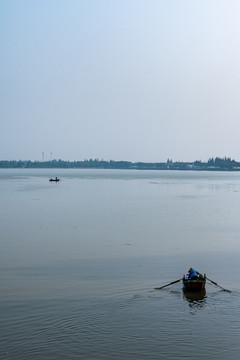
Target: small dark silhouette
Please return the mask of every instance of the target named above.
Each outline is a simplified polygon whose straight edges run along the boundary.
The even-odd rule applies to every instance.
[[[50,178],[49,181],[52,182],[59,182],[60,180],[60,179],[56,177],[54,178]]]

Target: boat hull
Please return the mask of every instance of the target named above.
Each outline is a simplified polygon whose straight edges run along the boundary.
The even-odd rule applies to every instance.
[[[186,291],[191,292],[200,291],[205,289],[205,285],[206,281],[205,279],[199,280],[191,280],[182,278],[183,284],[183,290]]]

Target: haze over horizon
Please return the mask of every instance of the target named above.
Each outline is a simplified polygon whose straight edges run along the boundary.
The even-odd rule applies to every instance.
[[[87,159],[122,160],[137,162],[165,162],[168,158],[177,161],[191,162],[197,160],[206,161],[211,157],[230,157],[240,162],[240,144],[239,139],[240,121],[240,73],[239,69],[240,57],[239,37],[240,33],[240,2],[236,0],[167,0],[87,0],[64,0],[34,1],[1,0],[0,5],[0,111],[1,127],[0,160],[41,160],[44,151],[45,160],[58,159],[74,161]]]

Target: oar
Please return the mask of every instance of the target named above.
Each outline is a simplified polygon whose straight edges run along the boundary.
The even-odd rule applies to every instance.
[[[157,287],[154,289],[158,290],[162,289],[166,287],[176,283],[182,280],[183,279],[179,279],[170,283],[160,287]]]
[[[231,291],[226,289],[222,287],[212,280],[206,277],[206,279],[212,283],[220,288],[224,291],[228,292],[232,292]],[[201,273],[197,272],[198,275]]]
[[[222,290],[228,292],[232,292],[229,290],[225,289],[219,285],[217,283],[206,277],[206,279],[215,285],[222,289]]]

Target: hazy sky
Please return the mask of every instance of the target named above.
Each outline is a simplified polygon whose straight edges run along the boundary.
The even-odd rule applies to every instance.
[[[235,0],[0,0],[0,122],[1,128],[0,159],[21,159],[42,160],[42,151],[48,161],[51,153],[53,158],[67,160],[80,160],[92,158],[137,161],[165,161],[169,158],[178,161],[208,160],[212,156],[229,156],[240,162],[240,0]]]

